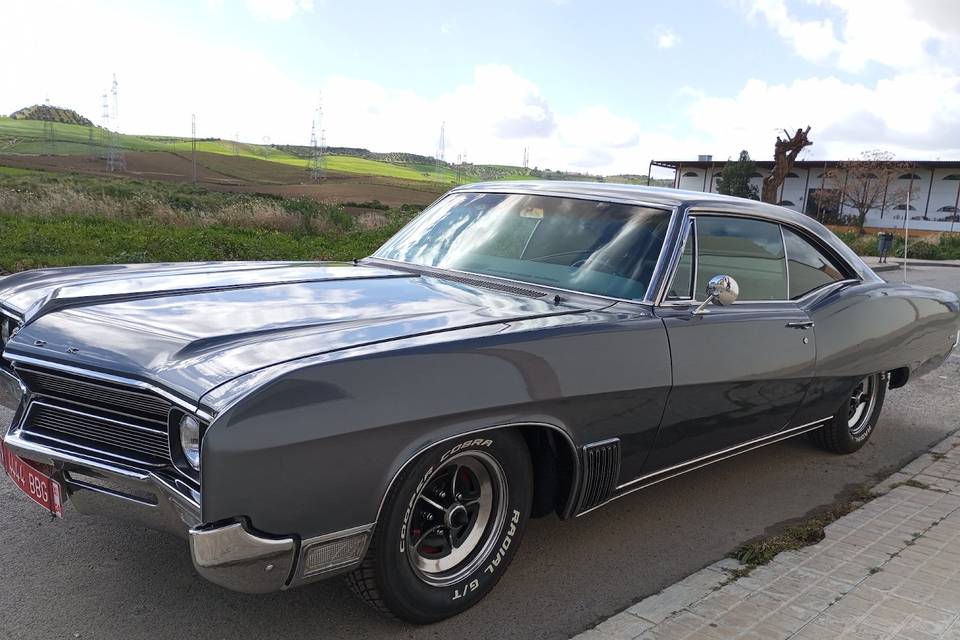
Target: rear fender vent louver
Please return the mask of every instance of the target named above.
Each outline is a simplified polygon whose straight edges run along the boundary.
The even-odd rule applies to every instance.
[[[620,439],[611,439],[584,446],[582,450],[582,474],[577,505],[575,513],[580,513],[600,504],[613,495],[618,481],[620,469]]]

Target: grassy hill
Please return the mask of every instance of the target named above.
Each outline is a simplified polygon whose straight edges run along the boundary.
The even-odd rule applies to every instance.
[[[405,153],[375,153],[367,150],[343,147],[332,149],[324,157],[324,168],[330,172],[376,176],[421,182],[449,184],[487,180],[556,179],[597,180],[602,178],[581,173],[544,170],[525,170],[518,166],[466,164],[458,167],[448,163],[437,164],[432,158]],[[0,116],[0,154],[94,156],[102,155],[108,143],[106,131],[99,127],[60,121],[53,122],[53,148],[44,139],[44,121]],[[280,163],[306,169],[310,151],[308,147],[291,145],[262,145],[218,139],[202,139],[197,141],[197,151],[226,156],[237,156]],[[118,145],[126,151],[165,151],[183,155],[191,152],[191,140],[186,138],[119,134]],[[646,181],[644,176],[629,176],[637,181]]]
[[[56,107],[48,104],[44,105],[36,104],[19,110],[11,114],[11,119],[33,120],[73,124],[85,126],[92,126],[93,122],[71,109]]]

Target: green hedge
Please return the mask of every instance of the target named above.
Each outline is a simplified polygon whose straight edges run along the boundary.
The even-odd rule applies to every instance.
[[[213,226],[173,226],[146,219],[117,220],[87,216],[39,217],[17,216],[0,213],[0,271],[10,272],[41,267],[115,263],[226,260],[348,260],[369,255],[397,230],[400,221],[378,229],[360,230],[329,234],[314,234]]]

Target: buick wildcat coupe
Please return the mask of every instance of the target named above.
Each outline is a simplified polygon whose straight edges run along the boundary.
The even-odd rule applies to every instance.
[[[343,573],[358,596],[383,612],[417,624],[440,620],[476,604],[506,572],[530,517],[581,517],[619,497],[732,456],[803,434],[828,451],[852,455],[869,440],[888,392],[939,366],[958,342],[958,298],[938,289],[884,282],[829,231],[811,218],[779,207],[708,194],[607,184],[531,182],[469,185],[448,192],[370,256],[349,262],[152,264],[43,269],[0,278],[0,397],[15,412],[3,441],[4,469],[29,497],[56,516],[82,513],[129,519],[188,538],[195,570],[213,583],[244,592],[280,591]]]

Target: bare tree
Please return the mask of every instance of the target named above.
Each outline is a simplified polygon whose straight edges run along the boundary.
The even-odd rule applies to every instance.
[[[778,204],[778,191],[783,183],[786,176],[791,170],[798,155],[804,148],[813,144],[808,137],[811,127],[807,126],[806,130],[798,129],[792,136],[784,129],[785,140],[778,136],[775,145],[774,159],[775,163],[771,173],[763,179],[761,199],[766,203]]]
[[[838,188],[824,190],[816,193],[819,201],[846,205],[857,211],[857,224],[859,233],[863,233],[866,215],[872,209],[885,209],[894,204],[902,201],[907,188],[897,182],[900,175],[911,170],[909,163],[895,162],[892,153],[879,150],[861,152],[861,159],[842,161],[826,172],[826,179]]]

